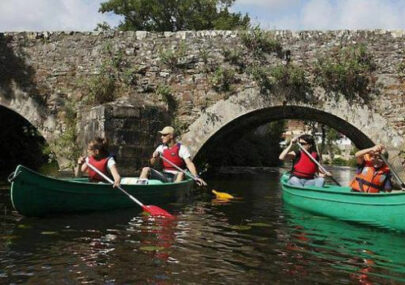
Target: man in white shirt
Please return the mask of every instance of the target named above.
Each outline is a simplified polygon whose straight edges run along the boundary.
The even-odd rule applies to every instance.
[[[206,182],[199,177],[195,166],[191,159],[191,155],[187,147],[180,143],[176,142],[174,128],[170,126],[166,126],[159,132],[161,135],[162,144],[157,147],[155,151],[154,151],[150,160],[151,165],[154,165],[158,158],[162,158],[163,168],[163,172],[158,171],[150,167],[144,167],[141,172],[140,179],[152,178],[161,180],[165,182],[178,182],[184,180],[184,173],[179,171],[178,168],[183,169],[187,168],[194,178],[198,185],[206,185]]]

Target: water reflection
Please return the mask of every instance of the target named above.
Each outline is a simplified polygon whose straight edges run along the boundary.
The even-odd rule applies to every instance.
[[[348,272],[352,278],[356,279],[362,283],[371,282],[372,277],[381,277],[401,281],[405,281],[405,240],[402,234],[387,232],[381,230],[335,220],[325,217],[316,216],[302,211],[292,206],[285,204],[284,208],[287,218],[287,222],[290,228],[291,242],[288,246],[289,250],[313,255],[320,259],[331,263],[331,267]]]
[[[405,243],[404,235],[392,233],[315,216],[283,205],[281,198],[281,190],[278,180],[280,176],[279,168],[267,172],[243,174],[225,174],[210,180],[210,185],[240,198],[226,203],[219,203],[209,195],[196,195],[181,203],[167,205],[167,210],[177,216],[176,221],[155,220],[143,215],[137,207],[116,211],[38,218],[25,218],[11,213],[8,194],[0,192],[0,223],[0,283],[52,284],[57,280],[70,284],[85,283],[108,284],[183,284],[187,283],[212,284],[236,283],[285,284],[342,284],[374,282],[381,284],[390,282],[394,284],[402,282],[405,275]],[[335,172],[336,178],[343,182],[346,175],[343,170]]]

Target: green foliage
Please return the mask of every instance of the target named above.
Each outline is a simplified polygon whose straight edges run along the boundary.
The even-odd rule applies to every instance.
[[[51,141],[48,147],[44,149],[44,154],[46,154],[53,158],[51,150],[61,156],[70,160],[70,167],[74,168],[76,160],[81,154],[81,149],[77,143],[77,127],[76,129],[77,121],[77,116],[75,104],[69,101],[68,100],[63,108],[63,110],[61,118],[64,124],[64,128],[55,140]]]
[[[170,68],[172,69],[183,68],[185,65],[181,61],[181,59],[185,57],[187,54],[187,47],[184,41],[183,42],[182,40],[177,48],[173,48],[163,49],[163,48],[159,51],[159,55],[162,62]]]
[[[166,85],[161,85],[160,87],[159,85],[156,91],[156,94],[160,95],[165,102],[167,103],[169,112],[172,113],[177,110],[178,103],[172,93],[172,91],[170,87]]]
[[[241,68],[239,69],[243,69],[245,66],[245,60],[244,62],[242,51],[239,49],[231,49],[223,48],[222,51],[222,53],[224,57],[224,61],[237,66]]]
[[[115,79],[113,75],[102,70],[100,74],[92,78],[87,82],[88,92],[86,103],[90,105],[94,105],[103,104],[109,102],[114,101],[116,95],[114,94],[116,86],[115,85]]]
[[[268,32],[262,30],[257,26],[250,30],[243,33],[241,37],[242,41],[247,48],[251,51],[256,58],[262,58],[266,54],[276,53],[280,58],[282,55],[282,47],[280,42],[275,39],[273,35]]]
[[[250,19],[248,15],[243,16],[239,13],[228,12],[230,8],[236,0],[184,0],[180,1],[174,0],[109,0],[102,3],[99,11],[103,13],[111,12],[124,17],[124,21],[117,27],[121,30],[131,30],[154,31],[162,32],[167,31],[196,30],[208,30],[223,29],[227,30],[248,28],[250,23]]]
[[[308,101],[308,97],[312,91],[311,85],[307,79],[304,69],[298,66],[291,64],[286,65],[279,65],[275,67],[270,70],[270,74],[273,79],[274,83],[273,87],[275,91],[283,92],[288,100]]]
[[[260,88],[262,94],[268,94],[272,90],[275,83],[273,79],[271,78],[270,73],[270,69],[266,67],[257,65],[253,65],[255,66],[250,66],[247,70],[247,71],[253,78],[257,83]]]
[[[318,62],[314,70],[316,78],[316,82],[328,92],[332,92],[336,94],[343,94],[346,99],[353,100],[358,96],[368,101],[369,94],[375,84],[375,83],[371,73],[377,69],[372,57],[363,45],[356,45],[340,49],[334,50],[329,54],[322,58],[318,58]]]
[[[224,68],[223,67],[219,67],[214,73],[211,79],[211,83],[213,88],[217,91],[219,92],[223,91],[224,92],[231,91],[232,84],[236,82],[235,77],[235,73],[233,70]]]
[[[404,60],[402,61],[398,64],[397,70],[399,75],[400,76],[405,76],[405,60]]]

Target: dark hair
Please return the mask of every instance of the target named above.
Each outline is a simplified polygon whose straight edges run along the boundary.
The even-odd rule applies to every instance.
[[[310,135],[309,134],[306,134],[302,135],[298,138],[304,140],[306,142],[311,145],[311,149],[310,147],[309,152],[317,152],[314,138]]]
[[[98,150],[99,152],[99,157],[106,157],[109,155],[108,146],[108,140],[105,138],[97,137],[95,138],[89,142],[88,147],[91,150]]]

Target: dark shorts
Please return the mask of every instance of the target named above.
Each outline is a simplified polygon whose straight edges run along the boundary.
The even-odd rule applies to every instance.
[[[178,173],[176,174],[169,173],[165,172],[161,172],[156,170],[152,168],[151,167],[150,175],[150,179],[155,179],[159,180],[163,182],[172,182],[176,180]]]

